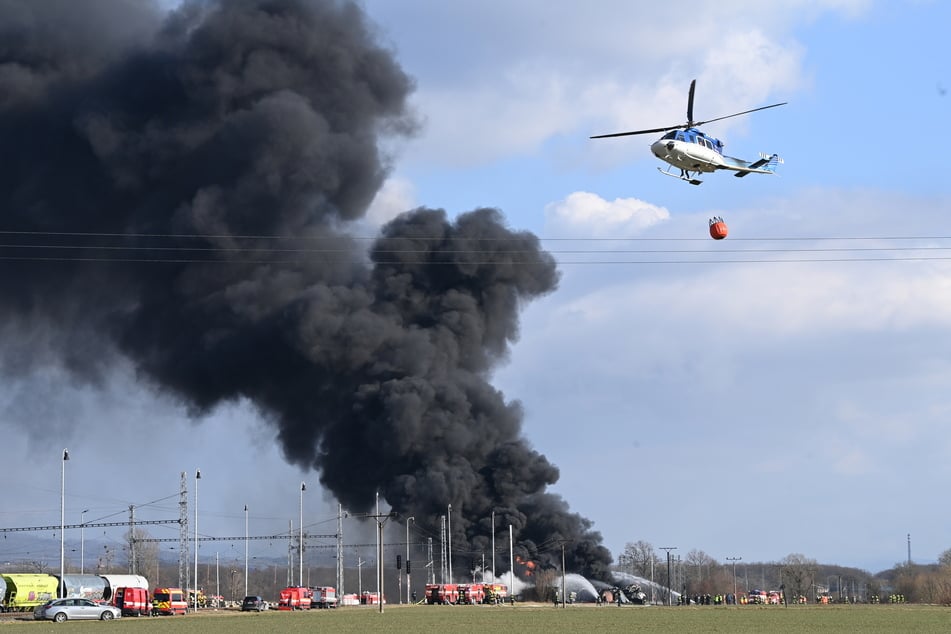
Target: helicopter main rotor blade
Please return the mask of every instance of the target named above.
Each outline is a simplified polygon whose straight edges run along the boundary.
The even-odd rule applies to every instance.
[[[687,122],[686,127],[694,127],[693,113],[694,95],[695,91],[696,79],[693,79],[690,85],[688,97],[687,114]]]
[[[691,127],[699,127],[706,124],[717,121],[747,114],[758,111],[785,105],[789,102],[782,102],[745,111],[712,119],[693,123]]]
[[[664,132],[677,129],[684,128],[684,125],[675,125],[666,127],[634,131],[597,135],[589,137],[591,139],[605,138],[627,136]]]

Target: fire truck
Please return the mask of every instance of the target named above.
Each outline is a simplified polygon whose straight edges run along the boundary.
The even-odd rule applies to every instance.
[[[461,584],[458,586],[459,596],[459,603],[472,605],[485,603],[485,584]]]
[[[280,591],[278,606],[278,610],[306,610],[311,608],[312,603],[313,593],[309,588],[303,587],[288,587]]]
[[[150,615],[153,607],[149,598],[149,594],[147,588],[131,587],[120,587],[114,590],[111,603],[120,610],[123,616],[145,616]]]
[[[782,594],[778,591],[767,591],[756,589],[749,591],[748,603],[755,604],[762,604],[777,605],[782,603]]]
[[[508,596],[508,589],[507,585],[494,583],[495,584],[484,584],[484,589],[485,595],[484,602],[490,604],[500,604],[507,600]]]
[[[456,584],[427,584],[425,588],[425,596],[427,604],[433,605],[438,604],[442,605],[459,603],[459,586]]]
[[[360,597],[360,603],[364,605],[379,605],[381,600],[378,592],[363,591]],[[386,603],[385,595],[382,600],[383,604],[387,604]]]
[[[183,590],[179,588],[157,588],[153,591],[152,598],[152,615],[173,615],[178,614],[182,615],[186,614],[188,607]]]
[[[335,587],[323,586],[313,587],[313,594],[311,603],[311,607],[315,606],[320,609],[336,608],[338,601]]]

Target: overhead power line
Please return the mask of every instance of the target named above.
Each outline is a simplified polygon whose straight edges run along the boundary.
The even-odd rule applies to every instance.
[[[90,522],[83,524],[69,524],[62,526],[58,525],[52,526],[22,527],[0,528],[0,533],[15,532],[48,531],[58,531],[62,528],[67,529],[85,528],[129,526],[130,522]],[[178,524],[180,520],[144,520],[135,522],[135,526],[150,525],[173,524]]]
[[[452,249],[445,244],[431,249],[412,245],[415,239],[425,240],[427,236],[373,237],[348,236],[338,237],[314,236],[164,234],[0,231],[1,236],[26,238],[30,241],[7,240],[0,245],[0,262],[68,263],[73,262],[106,263],[304,266],[324,263],[368,261],[368,251],[340,247],[339,240],[373,241],[373,262],[379,265],[458,265],[527,264],[537,261],[538,249],[534,246],[508,248],[506,244],[521,245],[525,238],[518,235],[506,238],[459,238]],[[731,246],[711,245],[709,238],[647,237],[624,238],[578,237],[538,238],[546,253],[554,257],[559,265],[730,264],[759,263],[825,263],[893,261],[951,261],[951,236],[861,236],[787,237],[730,238]],[[229,241],[227,245],[208,244],[194,245],[169,243],[192,240]],[[780,246],[788,243],[820,242],[823,246]],[[684,244],[667,248],[643,246],[651,243]],[[135,244],[113,243],[115,239],[134,240]],[[707,243],[705,248],[692,247],[690,243]],[[143,240],[158,240],[158,244],[141,244]],[[255,242],[264,240],[276,243],[263,246]],[[825,246],[832,242],[847,243],[840,246]],[[233,244],[250,240],[252,245]],[[927,244],[907,244],[913,240]]]

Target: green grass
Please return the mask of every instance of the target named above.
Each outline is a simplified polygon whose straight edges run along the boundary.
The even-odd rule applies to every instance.
[[[284,612],[244,613],[228,611],[211,612],[181,617],[127,618],[111,623],[73,623],[62,625],[21,620],[0,622],[0,633],[11,634],[21,631],[76,631],[164,633],[236,634],[268,632],[295,633],[331,632],[335,633],[454,632],[510,632],[521,634],[564,632],[643,632],[674,633],[719,632],[731,634],[764,633],[860,632],[864,634],[909,632],[922,633],[951,631],[951,607],[899,605],[851,606],[731,606],[659,607],[571,606],[566,609],[522,604],[517,606],[387,606],[383,614],[371,607],[352,607],[306,612]]]

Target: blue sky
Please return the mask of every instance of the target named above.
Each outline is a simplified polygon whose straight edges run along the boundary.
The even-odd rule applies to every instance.
[[[543,237],[704,238],[708,217],[721,214],[730,224],[732,240],[671,243],[709,251],[708,259],[729,258],[725,249],[785,247],[790,237],[842,238],[946,235],[947,193],[942,152],[914,152],[915,136],[947,115],[947,8],[939,3],[810,2],[635,5],[623,2],[479,3],[464,6],[380,1],[366,3],[418,84],[416,103],[428,124],[419,138],[400,149],[390,192],[401,202],[463,211],[478,206],[499,206],[514,227],[531,229]],[[562,469],[556,490],[600,529],[613,552],[638,539],[750,560],[777,560],[791,553],[875,570],[906,559],[906,534],[912,533],[912,559],[932,562],[948,545],[944,528],[949,517],[932,498],[933,486],[946,480],[948,441],[942,429],[947,410],[948,263],[893,261],[859,263],[563,265],[561,290],[528,308],[511,362],[497,373],[497,385],[527,408],[525,435]],[[695,118],[707,119],[783,100],[790,105],[707,126],[736,157],[776,151],[786,160],[777,177],[710,175],[699,188],[657,174],[648,136],[591,141],[589,135],[683,122],[687,87],[696,78]],[[798,248],[907,246],[909,242],[817,240],[793,243]],[[548,242],[548,248],[609,248],[598,243]],[[656,248],[656,243],[633,242],[620,248]],[[635,254],[620,259],[657,259]]]
[[[941,126],[950,109],[946,3],[860,1],[665,3],[535,1],[455,3],[367,0],[362,4],[418,87],[412,101],[423,125],[417,137],[392,143],[393,173],[369,213],[376,224],[414,206],[441,207],[453,214],[484,206],[501,208],[512,228],[532,230],[550,250],[694,249],[699,255],[623,254],[620,259],[658,261],[653,264],[570,264],[575,259],[608,255],[560,253],[561,289],[524,309],[521,338],[494,383],[525,408],[524,435],[562,471],[555,490],[600,530],[615,555],[631,540],[704,551],[718,560],[773,561],[798,552],[822,562],[879,570],[904,560],[909,532],[915,562],[932,562],[948,547],[951,513],[935,494],[951,479],[946,423],[951,409],[951,261],[897,259],[924,252],[882,250],[911,246],[947,247],[949,200]],[[80,390],[58,371],[6,384],[0,397],[6,471],[31,473],[0,506],[0,526],[58,524],[60,450],[69,446],[67,518],[123,520],[129,504],[143,505],[139,518],[176,518],[179,472],[202,469],[200,526],[206,535],[243,535],[246,503],[252,534],[273,534],[297,521],[300,481],[306,479],[305,525],[328,528],[336,503],[316,487],[317,477],[285,465],[269,428],[247,404],[237,403],[198,423],[136,383],[132,369],[119,367],[98,393]],[[783,107],[710,125],[705,130],[725,141],[727,153],[744,159],[775,151],[786,160],[777,176],[709,174],[700,188],[661,176],[648,149],[652,136],[589,141],[593,134],[682,123],[689,82],[697,78],[695,118],[707,119],[783,100]],[[729,250],[764,249],[754,260],[874,257],[880,261],[717,262],[750,257]],[[732,235],[722,243],[704,239],[710,215],[724,216]],[[32,430],[29,419],[56,420],[57,438]],[[251,555],[282,557],[284,545],[255,543]],[[579,242],[580,238],[675,238],[673,241]],[[778,253],[777,249],[858,248],[876,251]],[[243,556],[243,546],[223,542],[227,556]],[[173,537],[178,528],[154,527],[157,537]],[[148,435],[131,424],[144,417],[151,421]],[[668,259],[710,260],[706,263],[666,264]]]

